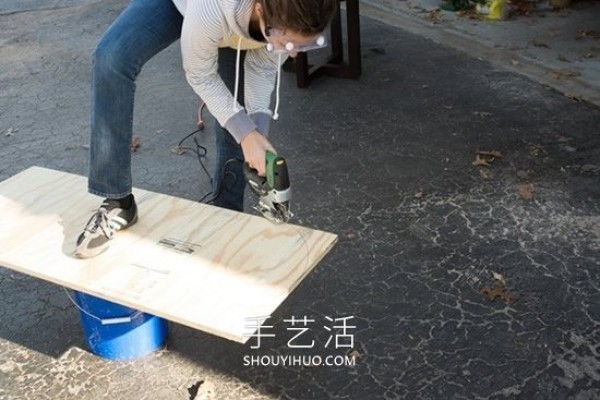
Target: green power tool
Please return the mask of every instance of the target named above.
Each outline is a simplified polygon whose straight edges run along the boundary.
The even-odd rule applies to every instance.
[[[244,163],[244,172],[246,180],[255,194],[259,196],[258,206],[254,208],[261,213],[267,219],[277,224],[284,223],[288,221],[293,215],[290,210],[291,190],[286,160],[272,152],[266,151],[266,177],[259,176],[257,170],[250,167],[248,163]]]

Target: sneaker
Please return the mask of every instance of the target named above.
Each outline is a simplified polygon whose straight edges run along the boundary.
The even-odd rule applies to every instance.
[[[132,197],[132,206],[127,209],[120,208],[120,204],[117,200],[105,199],[96,213],[91,217],[83,231],[77,239],[77,245],[75,255],[79,258],[88,258],[96,256],[108,248],[109,241],[113,239],[116,231],[124,229],[136,223],[138,218],[137,211],[137,205]]]

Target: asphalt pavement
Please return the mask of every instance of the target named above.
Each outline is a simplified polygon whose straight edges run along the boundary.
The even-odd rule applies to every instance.
[[[357,81],[320,77],[306,89],[296,88],[293,74],[284,74],[280,118],[272,127],[272,143],[289,161],[296,224],[337,233],[341,240],[270,318],[275,337],[263,339],[260,350],[236,343],[172,323],[167,347],[139,360],[122,362],[100,359],[87,351],[77,311],[62,288],[0,267],[0,399],[361,399],[600,399],[600,107],[485,58],[365,15],[361,19],[363,76]],[[91,54],[97,40],[126,4],[126,0],[29,1],[0,4],[0,181],[34,165],[85,175],[88,152]],[[134,134],[141,142],[133,157],[135,187],[197,200],[211,188],[194,155],[174,153],[173,149],[184,136],[194,130],[198,100],[185,82],[177,43],[146,64],[138,81]],[[293,316],[315,320],[300,340],[311,348],[298,349],[288,321]],[[207,166],[214,158],[211,118],[199,140],[208,148]],[[355,365],[314,365],[330,356],[355,360]],[[282,365],[282,358],[302,355],[311,359],[309,365]],[[245,365],[252,356],[279,361],[280,365]],[[596,39],[586,37],[597,59],[600,55]],[[344,335],[334,326],[345,318],[349,325]],[[246,207],[250,213],[253,199],[248,195]]]

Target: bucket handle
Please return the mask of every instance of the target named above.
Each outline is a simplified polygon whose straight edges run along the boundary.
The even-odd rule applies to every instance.
[[[103,325],[111,325],[125,323],[129,323],[135,318],[143,313],[140,311],[134,311],[131,315],[122,317],[101,318],[90,313],[86,310],[79,306],[74,300],[67,290],[63,288],[67,296],[74,305],[78,309],[83,313],[94,319],[98,321]]]

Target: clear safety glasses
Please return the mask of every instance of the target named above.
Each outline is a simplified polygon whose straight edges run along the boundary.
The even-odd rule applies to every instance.
[[[285,37],[285,32],[272,28],[267,28],[267,40],[268,42],[266,47],[269,52],[277,53],[304,52],[323,48],[327,46],[327,41],[325,35],[320,35],[312,42],[301,44],[294,43]]]

